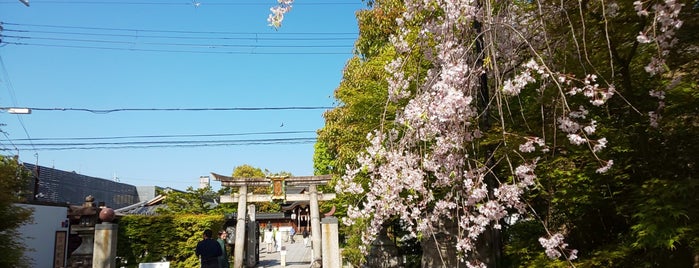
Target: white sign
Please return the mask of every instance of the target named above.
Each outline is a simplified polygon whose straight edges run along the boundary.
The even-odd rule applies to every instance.
[[[139,268],[169,268],[170,266],[170,262],[155,262],[153,263],[141,263],[139,264]]]

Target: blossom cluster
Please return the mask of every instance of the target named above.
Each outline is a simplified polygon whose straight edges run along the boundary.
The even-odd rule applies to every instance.
[[[681,27],[683,22],[677,18],[684,4],[678,3],[674,0],[666,0],[662,3],[652,4],[650,9],[653,11],[648,11],[648,8],[643,1],[635,1],[633,4],[637,14],[642,17],[648,17],[652,14],[654,15],[651,22],[637,37],[637,41],[644,44],[651,43],[655,43],[658,48],[659,52],[644,69],[652,75],[663,73],[665,68],[665,63],[664,59],[669,53],[669,49],[676,44],[675,31]]]
[[[561,257],[561,252],[564,252],[568,245],[568,244],[564,242],[564,237],[561,233],[557,233],[552,235],[547,239],[543,237],[539,238],[539,242],[545,249],[546,255],[550,258],[555,259]],[[568,255],[566,258],[569,260],[573,260],[577,258],[577,250],[573,250],[568,251]]]
[[[276,29],[280,28],[285,14],[291,10],[294,0],[278,0],[278,5],[270,8],[271,14],[270,13],[267,20],[269,25]]]
[[[532,71],[536,71],[540,75],[546,76],[548,75],[543,67],[539,65],[536,61],[532,59],[523,65],[524,70],[513,78],[505,81],[502,90],[506,95],[514,96],[520,94],[521,90],[528,84],[536,81],[536,79],[532,77]]]
[[[683,5],[673,0],[665,0],[664,2],[650,5],[651,11],[648,10],[648,5],[643,1],[635,1],[633,4],[638,16],[643,17],[649,17],[653,14],[651,22],[645,29],[638,34],[637,41],[642,44],[655,44],[658,50],[657,55],[653,56],[649,64],[645,66],[645,71],[652,75],[663,74],[666,70],[665,58],[669,55],[670,48],[676,44],[675,31],[681,27],[683,23],[678,17]],[[659,127],[660,113],[664,108],[663,93],[661,90],[651,90],[650,95],[658,99],[658,106],[656,110],[648,112],[651,127]]]

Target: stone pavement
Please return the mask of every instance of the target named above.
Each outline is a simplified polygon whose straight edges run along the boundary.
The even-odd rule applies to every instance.
[[[282,246],[286,249],[286,267],[295,268],[306,268],[310,267],[312,251],[309,239],[309,247],[305,247],[303,244],[303,238],[299,235],[295,235],[295,243],[282,242]],[[281,256],[280,252],[266,253],[266,244],[260,244],[260,253],[259,262],[256,267],[274,268],[281,267]]]

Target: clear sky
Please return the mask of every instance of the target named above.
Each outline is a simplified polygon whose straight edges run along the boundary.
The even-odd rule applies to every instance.
[[[286,171],[299,176],[312,175],[315,131],[324,125],[323,109],[275,109],[302,107],[332,107],[336,105],[332,93],[340,82],[344,65],[352,55],[352,47],[358,32],[355,11],[366,7],[360,0],[297,0],[278,32],[268,26],[266,19],[276,1],[264,0],[228,1],[146,0],[92,0],[30,1],[30,8],[15,0],[0,0],[0,19],[2,26],[0,49],[0,107],[38,107],[26,116],[0,111],[1,130],[0,145],[5,155],[19,154],[21,161],[106,179],[118,178],[121,182],[137,185],[155,185],[183,189],[198,185],[198,177],[215,173],[230,175],[236,166],[247,164],[274,172]],[[169,109],[201,109],[205,111],[165,111]],[[238,108],[263,108],[259,110],[235,110]],[[104,112],[111,109],[128,109],[124,111]]]

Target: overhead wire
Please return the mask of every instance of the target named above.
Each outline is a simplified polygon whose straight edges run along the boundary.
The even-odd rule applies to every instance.
[[[153,49],[124,48],[106,47],[87,46],[67,45],[43,44],[39,43],[17,42],[7,42],[3,41],[4,44],[49,47],[71,48],[86,49],[114,50],[119,51],[129,51],[152,52],[182,53],[207,54],[230,54],[228,55],[237,54],[262,55],[351,55],[353,52],[268,52],[246,51],[206,51],[184,50]]]
[[[146,141],[140,142],[136,141],[120,142],[107,142],[85,143],[35,143],[37,150],[44,151],[67,150],[113,149],[133,149],[156,148],[171,147],[169,148],[180,147],[201,147],[224,146],[264,145],[279,144],[304,144],[317,142],[315,137],[302,137],[298,138],[261,139],[227,140],[204,140],[182,141]],[[19,143],[15,143],[21,151],[23,146],[27,146],[29,144]]]
[[[87,30],[110,31],[125,31],[132,32],[171,33],[201,34],[214,34],[237,35],[247,34],[262,35],[275,35],[273,36],[284,35],[348,35],[357,36],[358,32],[242,32],[220,31],[197,31],[175,30],[162,30],[148,29],[126,28],[91,27],[87,26],[56,25],[44,24],[26,24],[1,21],[0,25],[35,27],[57,28],[62,29],[82,29]]]
[[[294,137],[272,138],[232,139],[225,139],[185,140],[189,138],[216,137],[277,135],[290,135],[315,133],[315,131],[270,131],[268,132],[253,132],[231,133],[205,134],[154,135],[117,136],[97,137],[61,137],[55,138],[11,139],[7,139],[15,145],[15,150],[23,150],[25,146],[31,145],[35,150],[42,151],[71,150],[112,149],[138,149],[171,147],[169,148],[184,147],[202,147],[225,146],[263,145],[280,144],[299,144],[312,143],[316,141],[316,137]],[[11,151],[7,148],[1,148],[0,151]],[[140,139],[155,139],[153,140],[137,141]],[[165,140],[171,138],[177,138],[180,140]],[[99,142],[85,142],[98,140]],[[104,140],[113,140],[111,141],[101,142]]]
[[[16,151],[22,150],[31,145],[34,150],[64,150],[87,149],[113,149],[136,148],[177,147],[227,146],[240,145],[283,144],[315,143],[316,137],[299,137],[268,139],[219,140],[170,140],[99,142],[80,142],[94,140],[144,139],[186,138],[205,137],[215,137],[257,135],[301,134],[316,133],[312,131],[272,131],[270,132],[252,132],[236,133],[202,134],[160,135],[93,137],[51,138],[31,138],[10,140],[14,145]],[[334,107],[316,106],[295,106],[291,107],[237,107],[215,108],[129,108],[107,109],[65,108],[26,108],[34,111],[81,111],[101,114],[130,111],[236,111],[285,110],[331,109]],[[0,110],[5,110],[10,108],[0,106]],[[9,151],[5,147],[1,151]],[[71,141],[69,142],[57,142],[59,141]]]
[[[291,134],[295,134],[314,133],[316,132],[311,130],[309,131],[281,131],[259,132],[228,133],[214,134],[187,134],[165,135],[144,135],[122,136],[89,137],[59,137],[35,138],[31,139],[35,141],[50,140],[93,140],[126,139],[134,139],[157,138],[175,138],[198,137],[215,137],[236,136],[259,135],[268,135]],[[15,139],[12,141],[25,141],[28,139]]]
[[[168,111],[264,111],[287,110],[326,110],[335,108],[336,107],[324,106],[282,106],[278,107],[222,107],[200,108],[125,108],[103,109],[75,108],[52,108],[30,107],[22,107],[34,111],[75,111],[88,112],[98,114],[103,114],[119,112],[145,112]],[[0,110],[7,110],[14,107],[0,107]]]
[[[12,35],[6,35],[0,34],[0,37],[14,38],[19,39],[30,39],[43,40],[60,41],[85,42],[115,44],[127,44],[132,45],[139,44],[150,45],[173,46],[182,46],[203,47],[207,48],[222,47],[249,48],[352,48],[352,45],[268,45],[252,44],[248,45],[232,44],[213,44],[181,43],[151,42],[116,41],[112,40],[81,39],[69,38],[39,37]]]
[[[353,52],[303,51],[288,52],[284,51],[257,51],[258,48],[352,48],[345,45],[267,45],[258,43],[262,41],[272,42],[277,41],[312,41],[316,43],[322,41],[330,42],[356,39],[357,33],[342,33],[336,32],[314,33],[307,32],[297,33],[279,32],[271,33],[204,31],[162,30],[123,28],[112,28],[58,25],[35,24],[25,24],[6,22],[0,22],[1,26],[12,26],[9,28],[5,27],[2,32],[13,32],[17,35],[7,35],[0,32],[1,41],[0,45],[21,45],[115,50],[198,53],[217,54],[349,54]],[[101,149],[136,148],[214,146],[311,143],[315,141],[315,137],[311,138],[300,138],[228,140],[168,141],[82,143],[78,142],[66,143],[39,143],[35,149],[46,150]],[[242,111],[265,110],[290,110],[331,109],[335,107],[250,107],[216,108],[128,108],[106,109],[66,108],[29,108],[35,111],[82,111],[96,113],[106,113],[130,111],[216,111],[235,110]],[[52,44],[25,42],[29,39],[55,41],[130,45],[175,46],[194,46],[210,50],[179,50],[156,48],[112,47],[96,46],[92,45]],[[239,40],[255,41],[252,45],[232,44],[203,44],[168,42],[140,42],[147,38],[158,39],[202,40]],[[192,137],[184,135],[155,135],[139,137],[134,136],[83,138],[85,140]],[[104,40],[54,37],[58,35],[89,36],[106,37]],[[18,143],[19,148],[38,141],[51,139],[31,139],[27,132],[27,139],[20,140],[30,143]],[[248,48],[253,50],[222,51],[210,49],[223,47]],[[138,38],[139,42],[116,40],[107,38]],[[37,30],[33,28],[60,28],[62,31],[51,31]],[[204,134],[197,137],[213,137],[217,134]],[[6,39],[17,39],[21,41],[13,42]],[[37,33],[51,36],[36,36]],[[123,34],[123,32],[131,32],[136,34]],[[247,133],[252,135],[265,133]],[[97,33],[84,31],[100,31]],[[289,134],[294,132],[278,132]],[[248,135],[246,134],[230,134],[234,135]],[[70,30],[82,30],[80,32]],[[61,1],[66,3],[71,1]]]
[[[188,36],[160,35],[126,34],[100,33],[80,32],[54,31],[21,30],[12,29],[11,28],[2,30],[7,32],[28,33],[54,34],[63,35],[79,35],[94,36],[117,37],[140,38],[178,39],[193,40],[237,40],[260,41],[330,41],[351,40],[355,40],[357,37],[261,37],[258,35],[266,35],[263,33],[232,33],[229,35],[253,35],[249,37],[224,37],[202,36],[204,37]],[[297,34],[300,35],[318,35],[316,34]]]
[[[0,55],[0,66],[4,79],[0,80],[0,82],[4,81],[6,85],[13,104],[17,106],[17,102],[15,92],[9,77],[9,73],[7,71],[2,55]],[[27,129],[21,117],[18,114],[17,118],[27,138],[31,139]],[[30,144],[32,149],[37,153],[32,141],[30,140]],[[14,147],[16,151],[20,150],[10,140],[10,142]],[[5,137],[10,138],[6,132],[2,131]]]
[[[198,1],[184,2],[180,1],[174,2],[127,1],[63,1],[31,0],[32,5],[41,4],[59,4],[63,5],[78,4],[101,5],[145,5],[168,6],[194,6],[198,7],[211,5],[212,6],[270,6],[270,3],[260,2],[208,2]],[[320,6],[343,5],[357,5],[357,2],[297,2],[292,5],[311,6],[317,5]],[[0,1],[0,4],[16,4],[17,1]]]
[[[0,148],[0,150],[5,151],[11,151],[13,150],[19,152],[19,150],[12,140],[10,138],[8,133],[2,130],[0,130],[0,134],[1,132],[6,138],[12,146],[14,148],[7,148],[4,143],[0,143],[0,144],[4,147]]]
[[[85,49],[156,52],[215,54],[305,55],[351,55],[353,51],[353,45],[347,41],[356,39],[357,33],[284,33],[280,35],[272,33],[246,32],[200,31],[162,30],[126,28],[115,28],[36,24],[24,24],[8,22],[0,22],[3,28],[0,32],[0,45],[33,46]],[[44,28],[60,28],[60,31],[48,31]]]

